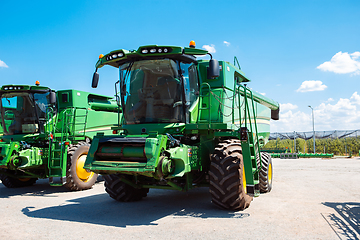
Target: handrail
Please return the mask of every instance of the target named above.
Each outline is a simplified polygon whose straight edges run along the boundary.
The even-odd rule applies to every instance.
[[[238,91],[243,93],[245,105],[244,108],[245,121],[244,126],[246,127],[249,125],[250,131],[251,133],[255,133],[255,138],[254,140],[252,135],[251,137],[257,145],[257,147],[254,143],[254,151],[255,157],[259,154],[260,159],[261,158],[260,154],[258,133],[256,115],[254,101],[253,95],[252,91],[245,86],[239,85],[238,90]],[[252,110],[253,118],[253,125],[251,122],[251,113],[248,101],[248,98],[250,98]],[[262,163],[260,160],[260,166],[258,169],[256,164],[257,169],[256,173],[259,172],[262,167]],[[241,108],[239,108],[239,112],[240,122],[241,120]],[[249,124],[247,122],[247,119],[249,119]],[[240,97],[239,99],[239,105],[240,103]],[[254,129],[256,131],[253,131],[253,127]]]
[[[255,148],[255,155],[257,156],[258,153],[260,159],[259,163],[260,161],[260,166],[258,170],[255,172],[259,172],[262,167],[262,163],[261,158],[259,142],[258,134],[257,123],[255,111],[254,101],[253,99],[253,95],[251,91],[250,90],[251,96],[251,100],[253,112],[255,129],[255,134],[257,146],[257,148]]]
[[[241,69],[240,65],[236,56],[234,56],[234,67],[235,65],[235,60],[237,64],[239,69],[241,70]]]

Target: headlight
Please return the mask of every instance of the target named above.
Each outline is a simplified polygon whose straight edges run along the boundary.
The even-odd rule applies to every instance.
[[[106,57],[106,59],[107,61],[119,58],[124,57],[124,53],[122,52],[117,52],[119,53],[114,53]]]
[[[173,50],[171,48],[165,47],[155,47],[151,48],[145,48],[140,50],[142,54],[154,54],[158,53],[160,54],[165,53],[169,53]]]

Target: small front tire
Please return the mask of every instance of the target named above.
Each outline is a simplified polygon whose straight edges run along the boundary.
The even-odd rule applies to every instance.
[[[73,191],[77,191],[82,190],[91,189],[95,183],[97,179],[98,174],[87,170],[83,168],[90,146],[90,145],[84,142],[79,142],[79,143],[70,147],[68,151],[68,161],[66,178],[66,182],[64,186]]]

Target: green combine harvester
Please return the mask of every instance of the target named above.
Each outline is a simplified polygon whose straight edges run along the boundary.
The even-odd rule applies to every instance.
[[[195,48],[195,44],[192,40],[190,47],[162,46],[152,45],[139,47],[137,50],[129,51],[122,49],[110,52],[104,56],[100,55],[93,78],[92,87],[97,87],[99,79],[98,68],[108,65],[118,68],[120,72],[120,80],[115,83],[118,102],[123,110],[121,124],[113,129],[117,134],[113,135],[98,134],[94,137],[84,168],[104,175],[106,192],[113,198],[119,201],[135,201],[147,196],[149,188],[168,189],[184,191],[197,187],[209,187],[213,203],[225,209],[240,210],[247,208],[254,196],[270,191],[272,187],[272,162],[269,153],[260,153],[260,149],[268,140],[270,132],[270,119],[279,119],[279,104],[263,95],[251,91],[245,84],[250,81],[239,68],[228,62],[215,60],[208,51]],[[197,60],[195,56],[210,54],[211,60]]]
[[[68,90],[54,91],[47,87],[40,86],[37,81],[36,86],[22,85],[5,85],[1,87],[0,93],[1,127],[2,133],[0,137],[0,178],[4,186],[11,188],[33,185],[38,178],[49,178],[50,185],[64,186],[71,190],[83,190],[91,188],[97,179],[98,175],[83,168],[90,145],[95,134],[100,131],[110,134],[111,128],[118,120],[118,116],[121,116],[118,105],[110,97],[74,90]]]

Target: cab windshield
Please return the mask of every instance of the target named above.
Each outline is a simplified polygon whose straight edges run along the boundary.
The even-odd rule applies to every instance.
[[[1,120],[1,124],[5,135],[24,134],[39,133],[44,131],[44,126],[46,119],[46,110],[49,104],[49,92],[45,93],[11,92],[13,93],[3,93],[0,97]]]
[[[121,92],[125,120],[127,124],[150,123],[177,123],[186,121],[186,110],[196,98],[195,94],[198,90],[198,81],[196,72],[193,64],[185,63],[180,63],[171,59],[158,59],[154,60],[145,60],[128,63],[120,66]]]

